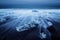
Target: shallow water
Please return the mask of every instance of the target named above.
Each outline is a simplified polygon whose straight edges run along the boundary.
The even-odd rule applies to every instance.
[[[40,27],[42,27],[46,29],[50,26],[52,26],[52,24],[58,32],[59,34],[60,30],[59,32],[60,28],[60,24],[59,26],[60,22],[60,9],[0,9],[0,34],[3,34],[5,32],[9,33],[11,31],[15,31],[19,32],[23,31],[28,30],[36,25],[33,24],[39,24],[39,27],[38,28],[41,29]],[[30,28],[28,24],[32,25],[31,26]],[[53,24],[53,23],[54,23],[55,24]]]

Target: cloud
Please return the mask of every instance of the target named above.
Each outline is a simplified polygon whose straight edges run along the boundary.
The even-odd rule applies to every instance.
[[[0,0],[0,4],[23,4],[34,3],[45,4],[59,4],[60,2],[60,0]]]
[[[14,7],[12,8],[16,7],[15,8],[21,7],[19,8],[33,8],[31,7],[35,8],[39,8],[37,7],[41,8],[40,7],[44,8],[42,7],[46,8],[44,7],[49,8],[60,8],[60,0],[0,0],[0,8],[8,8],[6,7],[10,8]]]

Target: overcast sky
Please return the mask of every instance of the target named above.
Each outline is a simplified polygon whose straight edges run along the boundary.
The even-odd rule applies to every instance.
[[[37,5],[35,4],[42,5],[52,5],[56,6],[56,5],[60,6],[60,0],[0,0],[0,5],[8,5],[6,4],[10,5],[8,4],[13,5],[19,4],[20,6],[21,4],[26,5],[24,4],[33,5]]]
[[[60,0],[0,0],[0,4],[27,4],[30,3],[28,4],[33,3],[45,4],[60,4]]]

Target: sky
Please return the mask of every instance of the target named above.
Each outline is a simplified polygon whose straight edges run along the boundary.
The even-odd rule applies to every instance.
[[[41,5],[40,6],[42,5],[47,6],[51,6],[60,7],[60,0],[0,0],[0,7],[2,7],[8,5],[8,6],[11,5],[16,5],[21,6],[19,5],[23,6],[21,5],[26,6],[30,6],[28,5],[33,6],[35,5],[36,6],[39,5],[37,6]]]

